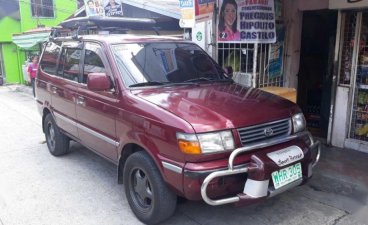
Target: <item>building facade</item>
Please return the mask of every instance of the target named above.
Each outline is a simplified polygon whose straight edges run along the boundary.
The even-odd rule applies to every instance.
[[[70,16],[77,10],[77,0],[24,0],[20,1],[4,1],[1,6],[0,13],[0,30],[2,31],[0,35],[0,75],[3,81],[7,83],[23,83],[24,81],[22,66],[30,55],[35,54],[39,54],[39,47],[35,45],[35,48],[26,50],[19,47],[13,42],[12,36],[13,34],[25,32],[32,29],[42,27],[51,27],[56,25]]]

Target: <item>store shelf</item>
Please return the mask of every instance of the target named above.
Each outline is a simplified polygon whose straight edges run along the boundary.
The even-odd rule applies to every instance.
[[[359,89],[368,90],[368,85],[364,84],[358,84],[358,87]]]

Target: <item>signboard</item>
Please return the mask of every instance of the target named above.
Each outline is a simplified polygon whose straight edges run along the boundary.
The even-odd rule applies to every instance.
[[[99,16],[118,17],[123,16],[122,0],[84,0],[86,9],[86,16]]]
[[[160,62],[161,60],[161,66],[164,72],[167,74],[177,70],[178,69],[175,54],[175,49],[173,48],[163,49],[159,49],[153,48],[153,50],[155,54],[159,59]]]
[[[280,76],[282,76],[283,72],[283,57],[284,51],[285,31],[285,27],[282,25],[278,25],[277,28],[277,42],[273,44],[271,44],[269,52],[269,57],[268,74],[269,78],[274,78]]]
[[[358,8],[367,7],[368,9],[368,0],[329,0],[329,8],[332,9],[341,9]]]
[[[196,23],[201,22],[207,21],[212,19],[216,0],[195,0],[195,17]]]
[[[179,0],[181,16],[181,18],[179,22],[180,27],[185,28],[191,28],[194,26],[195,22],[195,15],[194,0]]]
[[[86,16],[104,16],[103,4],[102,0],[84,0],[85,4],[85,6]]]
[[[122,0],[104,0],[104,5],[103,3],[104,9],[104,15],[110,17],[119,17],[123,16],[123,9]]]
[[[253,43],[276,43],[276,29],[274,0],[220,0],[220,8],[218,22],[218,29],[217,38],[218,42]]]

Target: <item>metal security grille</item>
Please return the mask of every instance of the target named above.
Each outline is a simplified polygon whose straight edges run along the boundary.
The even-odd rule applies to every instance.
[[[368,11],[358,14],[358,18],[357,22],[358,28],[358,37],[354,41],[354,50],[356,53],[356,57],[352,59],[354,64],[353,68],[356,68],[356,80],[353,97],[353,102],[351,122],[350,137],[351,138],[359,140],[368,141]]]
[[[238,131],[241,141],[242,145],[244,146],[251,143],[256,142],[265,141],[269,139],[282,136],[286,136],[290,135],[291,131],[291,120],[289,119],[283,119],[285,120],[280,120],[268,123],[252,126],[251,127],[239,128]]]
[[[341,47],[340,69],[339,84],[342,85],[349,85],[350,83],[353,66],[354,40],[356,34],[357,12],[346,12],[343,17],[343,21]]]
[[[271,44],[259,44],[237,43],[217,43],[218,55],[218,61],[221,66],[225,68],[230,66],[233,68],[234,74],[233,79],[237,82],[247,86],[257,87],[278,86],[280,87],[283,86],[283,77],[281,76],[273,78],[269,77],[269,58],[271,47],[270,49]]]

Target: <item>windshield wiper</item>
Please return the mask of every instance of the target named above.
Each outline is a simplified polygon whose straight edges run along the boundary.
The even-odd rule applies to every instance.
[[[145,82],[133,84],[128,87],[135,87],[150,86],[155,86],[168,84],[168,82],[164,82],[152,81],[147,81],[149,82]]]
[[[165,82],[151,81],[147,81],[149,82],[144,82],[130,85],[129,87],[136,87],[153,86],[158,86],[165,87],[169,86],[184,85],[196,85],[195,83],[189,82],[183,82],[177,83]]]
[[[190,80],[185,80],[184,83],[186,82],[190,82],[203,81],[212,81],[214,80],[206,77],[197,77],[199,78],[188,79]]]
[[[185,82],[196,82],[200,81],[211,82],[229,82],[229,81],[233,82],[233,80],[231,79],[216,79],[205,77],[197,77],[199,78],[195,78],[184,81]]]

